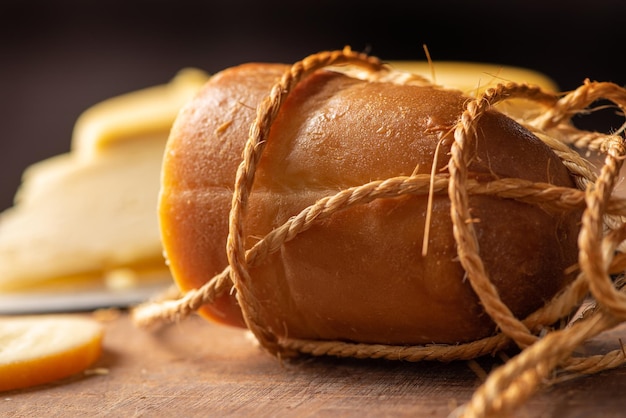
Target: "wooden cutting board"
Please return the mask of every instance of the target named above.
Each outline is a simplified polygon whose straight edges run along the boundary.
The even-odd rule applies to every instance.
[[[325,358],[307,358],[282,362],[260,350],[247,332],[209,323],[196,316],[154,333],[136,328],[125,313],[120,313],[107,321],[103,356],[87,373],[40,387],[0,394],[0,417],[344,417],[446,417],[457,406],[469,400],[481,380],[467,362],[440,363],[436,362],[409,363],[392,361]],[[595,375],[571,380],[540,391],[515,413],[515,417],[626,417],[626,367]],[[610,332],[592,346],[591,350],[602,350],[603,346],[626,338],[626,327]],[[500,364],[500,360],[488,358],[477,361],[480,367],[488,371]]]

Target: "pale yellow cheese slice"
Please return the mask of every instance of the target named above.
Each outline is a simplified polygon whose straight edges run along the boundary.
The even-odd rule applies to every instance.
[[[123,143],[136,140],[145,136],[158,135],[168,132],[181,106],[195,94],[200,86],[208,80],[208,75],[203,71],[192,68],[182,69],[168,84],[151,87],[108,99],[89,108],[80,115],[75,124],[72,142],[72,152],[76,154],[81,158],[92,158],[104,149]]]
[[[159,184],[160,161],[165,141],[165,135],[144,141],[130,141],[121,146],[118,152],[101,152],[97,158],[87,162],[72,158],[55,160],[55,164],[45,165],[48,170],[40,171],[28,193],[20,194],[18,205],[6,211],[0,221],[0,290],[30,286],[35,283],[55,278],[102,272],[139,263],[160,263],[161,248],[155,207]],[[45,172],[51,173],[51,179],[46,181]]]
[[[77,122],[72,151],[34,164],[25,171],[22,184],[16,195],[15,205],[0,215],[0,292],[34,289],[76,289],[87,282],[97,282],[121,276],[115,271],[135,271],[138,277],[158,277],[155,271],[167,274],[168,270],[163,259],[156,211],[160,181],[161,160],[170,127],[180,108],[208,80],[208,75],[196,70],[188,70],[181,73],[169,84],[138,91],[103,102],[86,111]]]

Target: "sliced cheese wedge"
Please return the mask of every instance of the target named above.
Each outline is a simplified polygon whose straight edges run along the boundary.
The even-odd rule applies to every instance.
[[[55,381],[81,372],[93,364],[101,355],[104,330],[100,323],[91,318],[79,316],[44,315],[40,316],[0,317],[0,391],[5,391],[30,387]]]
[[[37,163],[25,170],[22,183],[15,197],[15,205],[0,215],[0,293],[37,289],[65,291],[95,284],[102,285],[119,270],[135,272],[138,280],[146,278],[170,278],[162,254],[156,209],[160,182],[161,159],[170,128],[180,108],[208,80],[208,75],[198,70],[185,70],[176,76],[171,83],[142,90],[108,100],[84,112],[76,126],[72,151]]]

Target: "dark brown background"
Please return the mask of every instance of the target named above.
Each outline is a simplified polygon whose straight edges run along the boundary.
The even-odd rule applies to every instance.
[[[293,62],[311,53],[351,45],[354,50],[366,51],[385,59],[425,59],[422,44],[427,45],[434,60],[486,61],[534,68],[554,78],[563,90],[574,88],[587,78],[626,84],[624,34],[625,3],[621,0],[571,1],[528,0],[524,1],[383,1],[372,4],[357,0],[339,1],[323,0],[295,2],[231,0],[222,2],[182,0],[99,1],[67,0],[4,0],[0,9],[0,209],[10,206],[23,169],[31,163],[68,150],[74,121],[84,109],[108,97],[167,81],[181,67],[194,66],[212,72],[247,61],[274,61]]]

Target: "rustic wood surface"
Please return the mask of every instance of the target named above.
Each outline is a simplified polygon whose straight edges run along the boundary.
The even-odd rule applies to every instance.
[[[87,373],[38,387],[0,394],[0,416],[7,417],[323,417],[447,417],[455,407],[469,400],[482,379],[467,362],[440,363],[436,362],[413,363],[392,361],[325,358],[306,358],[282,362],[260,350],[250,335],[245,331],[212,324],[194,317],[156,332],[148,332],[135,327],[126,313],[120,313],[107,320],[103,356]],[[626,367],[582,378],[573,379],[540,391],[514,413],[516,417],[626,417]],[[626,329],[618,329],[605,335],[586,348],[591,351],[600,351],[626,337]],[[488,372],[502,360],[488,358],[476,363]]]

